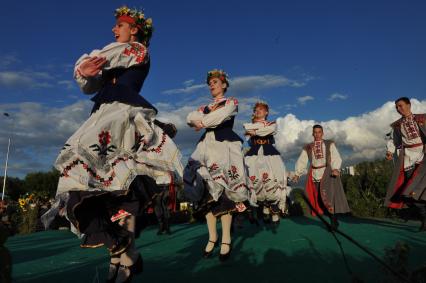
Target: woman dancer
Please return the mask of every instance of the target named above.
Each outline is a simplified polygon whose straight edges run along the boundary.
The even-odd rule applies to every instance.
[[[213,100],[210,104],[201,107],[196,111],[191,112],[187,117],[187,123],[197,131],[205,130],[188,162],[184,175],[185,187],[185,192],[190,200],[199,202],[197,213],[205,215],[209,235],[209,239],[203,253],[204,257],[211,257],[218,239],[216,226],[217,218],[220,218],[222,226],[222,235],[219,258],[223,261],[229,258],[231,250],[231,235],[232,213],[238,210],[242,211],[246,206],[242,203],[250,198],[246,183],[246,177],[242,149],[242,140],[233,130],[234,119],[238,111],[238,101],[233,97],[226,98],[225,94],[229,86],[227,74],[221,70],[214,70],[207,73],[207,81]]]
[[[264,222],[269,223],[272,214],[272,222],[276,227],[279,223],[279,217],[280,211],[284,211],[286,203],[286,188],[287,182],[286,169],[279,153],[274,146],[275,141],[273,136],[276,132],[276,122],[271,122],[266,120],[269,113],[269,105],[265,102],[257,102],[253,108],[252,123],[245,123],[244,127],[246,131],[245,135],[249,137],[250,150],[245,154],[245,160],[252,185],[257,195],[257,201],[261,208],[263,208]]]
[[[76,62],[74,76],[82,91],[87,94],[98,93],[91,99],[95,102],[90,118],[68,139],[54,165],[61,172],[57,192],[57,200],[54,207],[43,217],[46,225],[57,212],[67,216],[74,230],[82,236],[81,247],[94,247],[105,246],[110,250],[111,259],[107,282],[130,282],[133,275],[142,271],[142,258],[134,247],[135,219],[160,191],[159,187],[169,186],[171,182],[182,179],[182,170],[179,151],[171,139],[174,127],[155,120],[157,110],[139,94],[150,67],[148,48],[152,32],[152,19],[146,19],[142,11],[132,10],[125,6],[115,10],[116,23],[112,30],[116,41],[99,50],[84,55]]]

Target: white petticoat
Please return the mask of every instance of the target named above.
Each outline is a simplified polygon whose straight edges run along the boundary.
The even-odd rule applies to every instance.
[[[57,195],[72,190],[102,190],[111,191],[128,189],[134,178],[138,175],[147,175],[153,178],[160,185],[166,185],[172,182],[181,182],[183,168],[180,160],[181,155],[172,139],[164,133],[162,129],[152,123],[156,113],[150,109],[132,106],[117,102],[107,104],[103,104],[68,140],[57,158],[55,166],[61,173],[58,186]]]

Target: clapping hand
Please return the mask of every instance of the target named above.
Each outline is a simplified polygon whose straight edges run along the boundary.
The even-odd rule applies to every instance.
[[[80,64],[78,68],[78,71],[80,75],[87,78],[88,77],[93,77],[97,75],[98,75],[102,68],[106,63],[107,62],[105,58],[103,57],[89,57],[91,58],[87,59]]]

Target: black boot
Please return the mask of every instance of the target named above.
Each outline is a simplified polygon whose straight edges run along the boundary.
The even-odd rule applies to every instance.
[[[172,234],[170,229],[169,220],[170,219],[165,219],[164,222],[164,227],[163,231],[168,235],[171,235]]]
[[[163,222],[159,222],[159,227],[157,233],[157,235],[162,235],[165,230],[164,226],[165,226]]]
[[[330,217],[330,227],[331,225],[330,229],[333,231],[336,231],[339,225],[339,223],[336,216],[333,214],[332,214],[328,217]]]

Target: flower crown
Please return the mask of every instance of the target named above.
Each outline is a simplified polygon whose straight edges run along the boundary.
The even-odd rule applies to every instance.
[[[146,20],[143,10],[131,9],[126,6],[119,7],[115,11],[115,18],[118,20],[122,20],[130,24],[132,24],[139,28],[143,35],[144,45],[148,45],[153,32],[152,19],[148,17]]]
[[[207,77],[206,81],[208,85],[210,80],[212,78],[218,78],[229,87],[229,80],[228,76],[223,70],[215,69],[210,71],[207,73]]]
[[[262,100],[260,100],[256,102],[253,108],[253,112],[255,112],[256,108],[260,106],[266,108],[267,111],[269,111],[269,106],[267,102]]]

